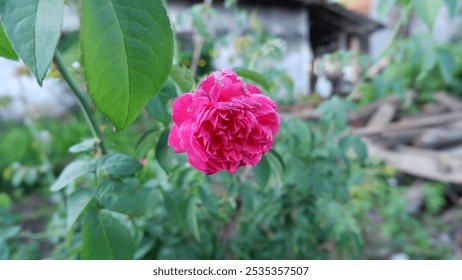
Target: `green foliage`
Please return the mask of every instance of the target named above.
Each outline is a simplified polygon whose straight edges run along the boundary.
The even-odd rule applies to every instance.
[[[432,31],[436,17],[438,14],[440,6],[441,1],[439,0],[427,0],[423,1],[419,0],[413,0],[411,1],[414,7],[416,13],[420,18],[427,26],[430,31]]]
[[[168,139],[170,131],[171,130],[167,129],[162,132],[162,133],[157,143],[155,152],[156,158],[160,166],[167,172],[174,168],[174,167],[175,162],[171,159],[173,158],[173,153],[172,149],[168,146]]]
[[[429,213],[436,213],[440,211],[446,204],[446,202],[444,196],[446,191],[448,187],[447,184],[441,183],[429,183],[424,185],[423,189],[423,193],[425,200],[425,204]]]
[[[113,211],[130,215],[135,216],[140,216],[145,213],[146,207],[142,193],[136,187],[119,180],[107,180],[102,183],[98,188],[96,195],[96,200],[103,206],[108,209]]]
[[[394,0],[381,0],[380,2],[379,0],[377,11],[378,9],[378,14],[381,16],[383,16],[389,13],[390,11],[396,3],[398,1]]]
[[[418,93],[417,98],[417,104],[423,104],[432,100],[432,95],[434,91],[442,90],[455,93],[460,95],[457,76],[459,69],[462,65],[462,57],[458,51],[458,45],[454,43],[442,44],[438,43],[433,39],[425,34],[420,36],[412,37],[406,39],[398,40],[387,52],[391,57],[394,62],[387,67],[378,75],[364,80],[359,86],[359,90],[363,97],[360,103],[365,104],[373,100],[382,98],[386,96],[395,95],[404,96],[406,89],[413,89]]]
[[[236,68],[238,69],[233,69],[234,71],[239,77],[250,80],[252,82],[262,87],[266,92],[270,92],[270,84],[263,75],[262,75],[257,72],[251,70],[240,68]]]
[[[370,167],[366,172],[364,179],[360,184],[355,184],[351,190],[351,200],[347,205],[359,223],[366,245],[365,257],[373,259],[382,258],[395,252],[402,252],[414,259],[446,259],[449,249],[447,245],[438,240],[433,239],[432,232],[425,227],[425,223],[432,222],[439,231],[445,231],[438,217],[433,217],[428,221],[427,213],[423,213],[424,219],[411,215],[408,211],[408,202],[405,198],[405,188],[388,184],[387,180],[392,178],[389,173],[390,168],[371,162]],[[442,208],[444,199],[443,195],[444,185],[436,184],[429,184],[424,186],[425,201],[429,213]],[[432,206],[429,207],[429,199]],[[391,174],[396,173],[392,170]]]
[[[253,174],[257,182],[262,188],[266,187],[267,184],[270,177],[271,171],[271,167],[270,163],[266,157],[262,157],[261,161],[253,168]]]
[[[82,1],[82,17],[81,36],[84,66],[90,95],[97,108],[108,117],[117,129],[121,130],[125,128],[136,119],[150,98],[158,92],[170,73],[173,56],[173,35],[165,9],[161,0],[145,0],[126,3],[125,1],[115,0]]]
[[[86,160],[76,160],[67,166],[61,173],[57,180],[53,184],[50,188],[51,191],[58,191],[66,187],[73,182],[78,178],[90,172],[90,161]]]
[[[94,192],[90,189],[78,189],[71,194],[67,199],[67,230],[70,230],[76,221],[80,216],[85,209],[91,202],[94,197]]]
[[[79,80],[88,82],[88,88],[97,109],[107,115],[118,130],[128,128],[121,133],[95,125],[97,117],[92,111],[89,116],[93,132],[101,130],[104,137],[89,134],[81,119],[64,119],[66,128],[57,122],[27,120],[24,126],[7,124],[0,145],[2,180],[10,187],[0,191],[0,259],[52,258],[67,259],[320,259],[387,258],[395,252],[403,252],[414,258],[445,258],[448,250],[433,240],[419,218],[408,214],[402,188],[386,184],[391,172],[381,166],[375,171],[363,142],[349,131],[345,113],[357,107],[352,103],[336,97],[318,107],[323,116],[319,123],[283,119],[273,147],[255,167],[241,167],[236,174],[220,173],[208,177],[191,167],[184,155],[175,154],[168,145],[171,101],[181,92],[191,92],[196,86],[192,75],[186,67],[172,66],[173,36],[162,0],[148,1],[95,0],[82,2],[81,40],[85,75],[78,68],[74,73]],[[437,44],[426,36],[397,43],[390,50],[396,62],[380,76],[364,84],[373,94],[385,95],[411,87],[431,90],[430,82],[456,89],[461,58],[457,46]],[[238,10],[235,1],[226,1],[225,6],[235,8],[237,24],[250,27],[251,32],[239,33],[233,42],[243,67],[235,70],[241,77],[259,85],[269,94],[275,94],[281,89],[292,95],[294,84],[285,72],[271,65],[281,59],[285,46],[282,40],[265,33],[256,15]],[[28,30],[24,36],[10,36],[12,24],[19,21],[16,11],[5,17],[6,12],[25,1],[1,1],[0,10],[7,35],[20,58],[32,57],[37,65],[25,62],[38,77],[46,71],[55,49],[56,22],[45,28]],[[29,233],[22,228],[28,222],[12,216],[11,209],[16,199],[27,202],[21,191],[24,186],[45,186],[37,190],[52,196],[39,208],[47,216],[44,233]],[[446,186],[432,183],[424,187],[425,211],[424,222],[440,225],[426,214],[438,213],[445,205]],[[213,7],[195,4],[191,11],[196,33],[210,41],[214,38],[203,15],[217,16]],[[435,4],[401,0],[382,3],[380,8],[384,14],[396,5],[414,5],[416,13],[428,24],[433,24]],[[51,5],[54,1],[32,1],[39,9],[29,17],[28,26],[40,27],[45,17],[41,5]],[[77,58],[75,46],[81,39],[74,37],[61,42],[61,47],[71,52],[72,61]],[[17,48],[18,40],[26,45],[31,36],[37,39],[40,57],[25,48]],[[48,252],[40,252],[38,243],[30,240],[43,240],[54,248]],[[345,63],[354,57],[344,52],[333,56]],[[61,5],[53,11],[53,21],[60,21]],[[0,55],[12,55],[4,50],[8,41],[0,41]],[[110,152],[97,149],[102,140]],[[45,44],[43,33],[50,32],[51,40]],[[146,112],[129,127],[145,107]],[[52,137],[40,137],[47,130]],[[54,171],[62,171],[54,181]],[[74,158],[70,160],[68,150]]]
[[[60,0],[49,0],[45,1],[33,0],[17,0],[13,1],[4,1],[0,2],[0,14],[5,32],[14,49],[23,62],[25,63],[36,77],[39,84],[41,84],[48,70],[60,37],[61,27],[64,5],[64,1]]]
[[[122,221],[118,218],[114,217],[109,211],[89,208],[84,219],[82,237],[82,257],[85,259],[97,260],[132,259],[134,255],[135,248],[132,240]]]
[[[124,154],[113,153],[113,154],[104,155],[96,159],[93,166],[94,170],[98,173],[103,172],[107,173],[113,176],[127,176],[132,175],[136,173],[142,169],[142,166],[139,161],[134,158]]]
[[[194,80],[190,71],[184,66],[182,67],[177,65],[173,65],[172,70],[170,74],[171,77],[182,93],[191,92],[194,88]]]
[[[6,36],[5,32],[1,23],[0,21],[0,56],[10,59],[15,60],[19,59],[13,48],[11,45],[11,44]]]
[[[452,19],[453,19],[457,12],[457,8],[458,0],[444,0],[448,10],[449,14]]]
[[[169,109],[170,108],[169,103],[173,98],[177,97],[177,92],[175,84],[169,79],[162,87],[160,91],[157,95],[150,99],[148,103],[145,108],[151,116],[164,124],[168,124],[171,119],[171,113]]]

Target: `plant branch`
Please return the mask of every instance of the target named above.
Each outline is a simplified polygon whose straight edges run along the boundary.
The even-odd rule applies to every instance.
[[[63,78],[71,89],[71,90],[78,100],[82,108],[90,128],[100,147],[102,153],[106,154],[107,152],[104,141],[104,138],[94,114],[92,109],[84,92],[74,79],[66,66],[62,57],[58,50],[54,56],[54,61],[56,65],[58,70],[61,74]]]

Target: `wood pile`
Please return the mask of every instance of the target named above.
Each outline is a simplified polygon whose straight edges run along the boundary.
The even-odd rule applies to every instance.
[[[462,184],[462,101],[443,92],[434,94],[434,99],[438,102],[425,107],[422,112],[411,115],[404,115],[400,111],[402,99],[396,96],[374,102],[364,106],[361,110],[354,112],[349,112],[348,118],[354,133],[361,137],[367,145],[370,156],[379,158],[400,171],[417,177],[457,184]],[[308,120],[320,120],[320,113],[313,110],[306,110],[296,112],[282,113],[283,117],[296,117]],[[407,100],[413,99],[415,94],[411,92],[406,95]]]

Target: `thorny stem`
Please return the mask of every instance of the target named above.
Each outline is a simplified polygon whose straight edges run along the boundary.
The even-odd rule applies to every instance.
[[[69,72],[59,51],[55,51],[54,60],[58,70],[61,74],[63,78],[69,86],[81,105],[83,111],[93,135],[96,138],[99,145],[102,153],[106,154],[107,152],[104,141],[104,138],[94,114],[92,109],[85,94],[81,88],[73,78],[70,72]]]
[[[196,75],[197,68],[200,58],[202,51],[203,45],[205,41],[205,39],[204,35],[200,34],[198,34],[196,38],[194,47],[192,61],[191,59],[190,72],[191,72],[193,77]],[[207,7],[211,7],[212,5],[213,0],[204,0],[203,4]],[[203,16],[205,22],[209,21],[208,20],[209,14],[205,13]]]

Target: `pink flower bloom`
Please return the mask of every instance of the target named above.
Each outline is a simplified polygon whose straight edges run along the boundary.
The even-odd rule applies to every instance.
[[[169,136],[168,145],[173,147],[175,153],[187,153],[188,160],[192,166],[208,175],[224,170],[234,174],[240,166],[249,165],[254,166],[260,161],[261,157],[269,151],[280,126],[280,122],[276,105],[269,97],[262,95],[256,86],[242,82],[232,70],[222,70],[213,73],[201,82],[196,92],[184,94],[175,99],[172,106],[173,110],[172,116],[173,124]]]

